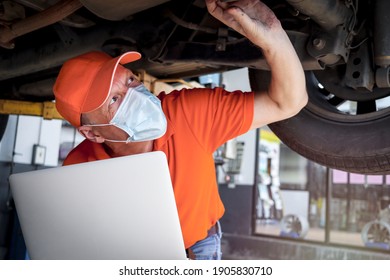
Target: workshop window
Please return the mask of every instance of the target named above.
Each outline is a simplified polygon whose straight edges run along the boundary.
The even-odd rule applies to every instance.
[[[390,237],[390,176],[378,175],[366,175],[350,173],[337,170],[332,170],[332,202],[330,206],[331,212],[330,221],[332,230],[330,236],[330,241],[335,243],[383,249],[390,249],[389,245]],[[344,234],[336,234],[342,232]]]
[[[271,136],[272,132],[260,130],[256,185],[257,193],[257,202],[254,209],[256,220],[255,234],[276,236],[278,237],[331,244],[389,250],[390,242],[390,176],[371,176],[359,174],[354,174],[327,168],[302,157],[290,149],[275,137]]]

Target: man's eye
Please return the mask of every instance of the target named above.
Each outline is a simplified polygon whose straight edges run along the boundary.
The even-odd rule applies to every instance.
[[[114,104],[118,99],[117,95],[116,97],[115,95],[111,100],[109,104],[110,105]]]
[[[139,82],[137,78],[133,76],[132,76],[128,78],[127,82],[127,86],[130,87],[135,87],[139,85]]]

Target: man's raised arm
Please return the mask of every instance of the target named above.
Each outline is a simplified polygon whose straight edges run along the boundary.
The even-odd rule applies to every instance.
[[[277,121],[288,118],[298,113],[306,104],[308,100],[303,69],[295,50],[281,24],[273,12],[263,3],[259,0],[243,0],[224,2],[220,0],[205,0],[209,12],[216,18],[249,39],[253,43],[261,48],[263,54],[271,70],[271,81],[267,91],[256,93],[255,98],[254,113],[254,117],[251,128],[256,128]]]

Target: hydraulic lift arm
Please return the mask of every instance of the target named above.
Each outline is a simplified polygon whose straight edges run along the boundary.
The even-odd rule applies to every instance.
[[[14,101],[16,100],[0,100],[0,114],[13,115],[23,115],[40,116],[46,119],[63,119],[61,115],[58,112],[55,107],[55,103],[50,101],[40,102]]]

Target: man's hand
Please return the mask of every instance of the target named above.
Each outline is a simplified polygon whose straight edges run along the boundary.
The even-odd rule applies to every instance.
[[[242,0],[229,2],[225,2],[218,0],[205,0],[209,13],[222,22],[246,37],[255,44],[266,50],[274,44],[275,36],[283,30],[279,21],[273,12],[264,4],[258,0]]]

